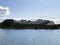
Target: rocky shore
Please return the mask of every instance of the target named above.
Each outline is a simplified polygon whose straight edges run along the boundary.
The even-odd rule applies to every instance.
[[[0,23],[0,28],[5,29],[59,29],[60,28],[60,24],[55,24],[53,21],[47,20],[38,19],[34,21],[28,20],[21,20],[17,21],[12,19],[8,19],[4,20],[4,21]]]

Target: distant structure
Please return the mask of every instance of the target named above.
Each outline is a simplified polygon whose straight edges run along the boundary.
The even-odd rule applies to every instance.
[[[39,19],[34,21],[27,20],[29,21],[23,20],[18,21],[18,23],[27,24],[43,24],[52,25],[56,24],[52,21],[46,20]]]
[[[56,24],[52,21],[48,23],[46,24],[48,25],[54,25]]]

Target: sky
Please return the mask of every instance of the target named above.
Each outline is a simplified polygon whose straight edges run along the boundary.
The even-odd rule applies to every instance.
[[[2,16],[4,17],[0,17],[1,18],[13,18],[20,19],[21,18],[22,19],[26,19],[24,18],[29,19],[42,19],[40,18],[45,19],[52,19],[56,20],[60,19],[60,0],[0,0],[0,7],[6,7],[4,8],[8,7],[9,8],[8,12],[9,10],[9,14],[7,15]],[[58,23],[60,23],[59,21]]]

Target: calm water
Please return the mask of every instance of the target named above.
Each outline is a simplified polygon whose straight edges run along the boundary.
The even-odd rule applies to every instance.
[[[41,30],[43,29],[39,30],[32,30],[34,29],[30,30],[32,29],[19,30],[15,30],[11,29],[10,30],[6,29],[4,30],[5,29],[0,29],[0,45],[60,45],[60,30]]]

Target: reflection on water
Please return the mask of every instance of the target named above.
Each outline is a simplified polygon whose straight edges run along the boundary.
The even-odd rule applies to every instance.
[[[60,30],[41,30],[43,29],[39,30],[32,30],[34,29],[30,30],[32,29],[19,30],[15,30],[11,29],[11,30],[6,29],[4,30],[5,29],[0,29],[0,45],[60,45]]]

